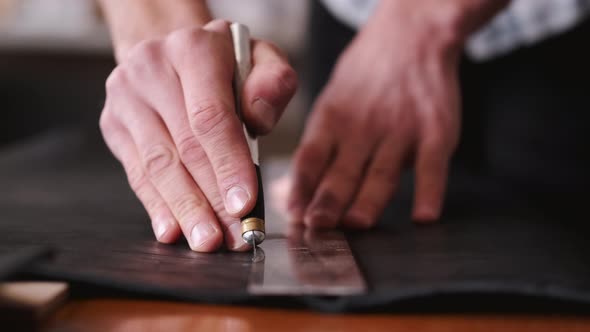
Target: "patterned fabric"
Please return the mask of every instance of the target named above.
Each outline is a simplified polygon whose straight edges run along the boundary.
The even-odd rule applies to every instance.
[[[486,60],[512,51],[519,47],[530,45],[557,34],[565,32],[587,17],[590,13],[590,0],[513,0],[509,6],[485,26],[471,36],[466,45],[466,52],[475,60]],[[371,15],[379,0],[322,0],[328,9],[344,23],[354,28],[360,27]]]

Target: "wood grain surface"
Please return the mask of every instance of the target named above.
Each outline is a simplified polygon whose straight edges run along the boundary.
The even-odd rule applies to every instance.
[[[68,331],[106,332],[193,331],[207,331],[211,332],[224,331],[240,332],[291,331],[400,331],[476,332],[485,331],[522,332],[535,331],[539,332],[578,331],[590,331],[590,319],[586,317],[551,315],[498,315],[482,314],[472,315],[450,314],[446,315],[400,314],[368,314],[326,315],[305,311],[295,311],[226,306],[213,306],[151,301],[111,300],[92,300],[90,301],[74,301],[65,306],[47,325],[45,331],[49,332]]]

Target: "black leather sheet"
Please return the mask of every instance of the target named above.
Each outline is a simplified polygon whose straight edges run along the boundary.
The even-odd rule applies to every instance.
[[[199,254],[190,251],[185,243],[161,245],[154,240],[147,217],[129,189],[123,174],[115,160],[111,158],[94,129],[86,132],[77,130],[53,131],[26,142],[6,148],[0,155],[0,254],[35,245],[52,247],[56,253],[53,259],[31,266],[28,271],[38,275],[145,294],[201,301],[224,302],[260,300],[247,294],[247,286],[251,265],[250,254],[227,253]],[[408,182],[384,217],[379,229],[368,232],[348,234],[351,246],[369,287],[367,295],[331,299],[301,298],[305,303],[324,310],[352,310],[384,305],[398,301],[440,294],[514,294],[590,303],[589,229],[586,220],[566,215],[566,203],[541,202],[518,188],[510,188],[498,180],[458,173],[452,175],[445,216],[439,225],[415,226],[407,218],[411,190]],[[303,238],[313,240],[313,233]]]
[[[51,132],[5,151],[0,162],[2,169],[2,192],[0,196],[0,252],[34,244],[53,248],[56,252],[55,260],[47,264],[37,265],[36,272],[51,277],[90,282],[103,285],[142,290],[154,290],[187,296],[194,292],[199,294],[230,295],[242,295],[246,290],[250,258],[248,254],[233,254],[225,252],[210,255],[198,254],[189,250],[185,242],[173,246],[158,244],[154,239],[146,213],[128,188],[124,175],[115,160],[110,157],[94,131],[90,135],[74,130]]]
[[[41,261],[45,258],[48,258],[51,253],[47,248],[32,246],[34,247],[23,247],[0,255],[0,280],[7,279],[25,269],[37,261]]]

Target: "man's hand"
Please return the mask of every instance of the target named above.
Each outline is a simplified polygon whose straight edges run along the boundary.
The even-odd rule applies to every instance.
[[[234,66],[234,54],[228,22],[213,21],[202,27],[181,28],[154,38],[145,39],[127,50],[117,52],[119,63],[106,82],[107,98],[100,122],[100,126],[106,143],[125,169],[130,185],[149,214],[157,239],[162,242],[174,242],[182,232],[193,250],[206,252],[216,250],[224,241],[229,250],[247,250],[249,246],[242,241],[239,219],[253,207],[257,194],[257,182],[254,168],[239,120],[235,113],[232,86]],[[278,120],[284,108],[294,93],[297,85],[296,75],[284,56],[273,45],[260,41],[253,41],[253,69],[245,83],[241,102],[247,126],[259,134],[267,134]]]
[[[472,7],[478,1],[462,1],[469,4],[461,9],[458,5],[461,1],[443,4],[439,1],[422,0],[418,1],[382,1],[375,14],[339,59],[329,82],[316,102],[301,143],[295,157],[293,186],[288,205],[293,220],[314,227],[334,227],[340,224],[357,228],[368,228],[374,225],[398,187],[400,174],[407,165],[415,168],[415,191],[413,217],[415,221],[430,222],[439,218],[444,195],[449,161],[458,142],[460,123],[460,103],[458,85],[458,61],[464,36],[468,31],[458,29],[466,9],[473,10],[481,17],[487,17]],[[472,14],[465,24],[475,24]]]

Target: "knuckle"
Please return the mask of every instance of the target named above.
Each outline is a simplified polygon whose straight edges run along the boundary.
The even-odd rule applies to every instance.
[[[203,29],[211,34],[216,35],[218,35],[222,33],[229,32],[230,28],[231,22],[225,19],[222,19],[218,18],[209,22]]]
[[[111,132],[111,128],[112,128],[114,124],[113,120],[112,115],[108,110],[106,107],[102,112],[100,116],[99,123],[99,127],[103,135],[104,136]]]
[[[298,150],[294,158],[294,172],[296,183],[305,188],[312,188],[320,175],[320,171],[319,167],[322,167],[324,159],[326,161],[325,151],[314,144],[306,144]]]
[[[428,151],[438,151],[443,147],[448,144],[448,139],[446,134],[444,130],[437,126],[431,126],[426,130],[424,130],[422,136],[420,144],[421,149]]]
[[[338,192],[335,188],[325,188],[320,190],[318,194],[317,199],[314,199],[313,205],[312,209],[335,209],[339,208],[343,205],[343,201]]]
[[[107,94],[111,95],[116,93],[120,91],[121,89],[126,87],[128,83],[128,69],[123,65],[119,65],[114,69],[108,77],[105,83],[105,87]]]
[[[186,64],[195,63],[189,59],[201,58],[213,60],[213,63],[217,63],[222,62],[226,64],[233,62],[233,46],[230,39],[218,34],[199,28],[192,27],[178,30],[168,35],[164,43],[165,52],[174,63],[181,66]],[[226,66],[222,66],[229,74],[233,74],[232,70],[227,70]]]
[[[147,179],[145,175],[142,167],[138,165],[132,165],[134,166],[127,167],[126,171],[129,184],[132,190],[139,195],[147,183]]]
[[[186,194],[178,198],[173,202],[172,207],[174,213],[180,221],[186,220],[199,213],[196,212],[204,207],[205,203],[203,198],[195,194]]]
[[[315,184],[314,182],[315,178],[313,174],[306,168],[295,168],[293,172],[293,178],[294,176],[292,193],[289,197],[290,202],[299,204],[300,203],[311,195],[312,195],[315,188]]]
[[[163,200],[155,198],[154,199],[148,200],[144,203],[145,208],[147,212],[151,214],[156,215],[161,211],[166,211],[167,207]]]
[[[224,124],[229,120],[229,107],[221,102],[215,101],[207,100],[197,102],[191,107],[190,107],[188,112],[189,120],[192,130],[199,136],[207,137],[210,136],[216,136],[223,132],[225,128]]]
[[[196,139],[191,132],[191,134],[182,139],[178,142],[177,146],[179,153],[180,158],[185,165],[194,164],[202,164],[208,159],[203,149]]]
[[[225,207],[223,200],[219,195],[216,199],[212,199],[208,201],[209,204],[217,216],[220,222],[225,223],[229,222],[237,220],[236,219],[236,218],[229,215]]]
[[[124,143],[125,137],[123,133],[124,130],[118,125],[117,121],[111,111],[104,109],[100,117],[99,124],[99,128],[104,141],[117,160],[122,161],[119,151],[120,150],[119,146]]]
[[[160,50],[159,41],[155,40],[149,40],[137,45],[131,52],[126,63],[128,74],[131,78],[137,82],[141,82],[149,79],[150,75],[159,71],[157,69],[162,57]]]
[[[217,159],[215,171],[220,184],[226,189],[228,189],[237,183],[238,183],[241,177],[237,174],[242,170],[244,166],[239,162],[235,155],[231,153],[221,153],[215,158]]]
[[[295,179],[294,184],[294,188],[296,188],[299,193],[304,195],[308,194],[313,190],[314,186],[314,182],[315,178],[313,174],[305,169],[296,169],[294,173],[294,177]],[[293,195],[292,198],[296,198]]]
[[[295,157],[295,163],[296,167],[304,169],[315,163],[321,158],[323,158],[324,151],[318,147],[314,144],[309,144],[309,143],[302,146],[298,151]]]
[[[146,40],[141,42],[132,49],[129,54],[129,58],[135,61],[140,60],[147,62],[154,62],[160,54],[160,41],[155,39],[150,40]]]
[[[275,65],[272,71],[276,82],[278,82],[281,89],[289,94],[291,94],[295,92],[298,86],[298,77],[296,72],[291,66],[286,63],[281,63]]]
[[[143,159],[143,167],[151,177],[157,177],[167,170],[175,166],[178,162],[177,157],[173,149],[169,146],[165,144],[157,144],[147,149]]]
[[[168,47],[170,47],[174,51],[180,51],[185,52],[187,48],[192,48],[198,45],[204,33],[200,28],[190,27],[192,28],[187,28],[178,30],[170,34],[167,38],[166,42]]]
[[[446,146],[452,145],[455,139],[454,136],[459,136],[454,134],[455,132],[450,124],[444,123],[449,121],[445,119],[440,121],[428,121],[422,124],[422,135],[423,145],[434,148],[440,148]]]

